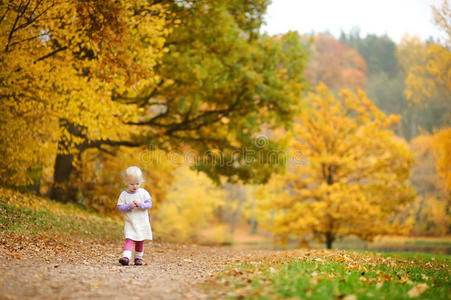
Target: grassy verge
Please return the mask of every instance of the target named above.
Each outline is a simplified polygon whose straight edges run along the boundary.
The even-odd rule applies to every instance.
[[[285,299],[289,298],[302,299],[407,299],[449,299],[450,287],[450,256],[408,253],[377,254],[369,252],[355,252],[340,250],[297,250],[279,254],[260,261],[249,261],[231,267],[219,275],[215,281],[208,284],[206,288],[212,298],[247,299]]]
[[[33,235],[53,238],[57,237],[61,240],[78,238],[85,239],[91,239],[107,241],[122,239],[123,235],[123,227],[122,222],[118,219],[114,219],[92,213],[85,210],[72,204],[63,204],[44,198],[28,194],[24,194],[8,189],[0,188],[0,232],[3,236],[8,235]]]

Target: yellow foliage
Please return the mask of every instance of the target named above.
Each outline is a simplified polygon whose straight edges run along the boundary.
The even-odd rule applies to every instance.
[[[417,191],[417,196],[412,204],[399,214],[397,215],[397,219],[401,222],[411,225],[410,234],[421,236],[444,236],[448,234],[450,229],[451,221],[450,203],[451,199],[449,192],[446,188],[444,180],[440,180],[438,170],[435,166],[437,165],[437,159],[433,153],[438,149],[434,149],[438,134],[432,135],[425,132],[416,137],[410,142],[410,146],[415,155],[416,164],[411,173],[411,180]],[[445,142],[445,139],[439,139],[439,142]]]
[[[447,103],[451,103],[451,52],[444,47],[436,44],[430,44],[427,49],[426,53],[425,62],[421,64],[414,65],[410,68],[406,78],[406,86],[405,95],[408,100],[415,104],[423,104],[430,99],[435,99],[440,98]]]
[[[419,37],[414,36],[404,35],[401,41],[398,45],[396,51],[396,57],[399,64],[405,74],[408,74],[412,66],[421,65],[425,65],[427,58],[427,45],[423,43]]]
[[[171,240],[180,242],[195,241],[204,241],[200,235],[201,231],[212,226],[215,222],[215,213],[225,202],[225,198],[224,191],[214,185],[208,177],[202,173],[197,173],[191,170],[186,166],[182,166],[175,171],[175,180],[173,184],[170,188],[164,201],[156,213],[153,225],[157,234],[167,240]]]
[[[81,142],[81,138],[74,137],[63,124],[77,124],[81,131],[80,135],[91,140],[112,139],[132,135],[132,130],[124,130],[124,122],[137,116],[136,108],[112,101],[112,91],[134,89],[153,80],[153,67],[161,55],[165,33],[164,9],[147,1],[66,1],[32,0],[28,1],[1,1],[0,8],[2,17],[0,21],[0,71],[0,152],[4,158],[0,164],[1,183],[11,185],[31,184],[30,169],[46,167],[55,156],[57,141],[70,141],[74,148],[57,150],[62,154],[76,151],[75,146]]]
[[[404,223],[408,223],[410,227],[409,234],[415,236],[433,236],[442,237],[450,235],[451,217],[450,205],[451,199],[445,195],[439,192],[431,192],[425,195],[418,195],[415,200],[414,203],[398,216],[397,216],[400,221]]]
[[[409,172],[414,160],[404,140],[396,137],[391,128],[398,121],[400,117],[388,117],[369,100],[363,91],[352,92],[346,89],[342,90],[337,97],[322,84],[305,98],[309,107],[302,112],[294,128],[294,136],[289,151],[303,153],[307,161],[299,163],[293,163],[288,167],[287,174],[274,177],[269,184],[270,188],[264,198],[272,199],[265,206],[276,211],[272,231],[283,241],[295,236],[301,238],[312,234],[319,241],[332,241],[346,235],[356,235],[364,239],[370,239],[379,234],[401,229],[396,224],[388,222],[394,213],[413,199],[413,192],[409,183]]]
[[[257,222],[259,227],[269,229],[272,221],[272,217],[270,213],[267,212],[271,210],[271,195],[268,191],[273,186],[267,185],[249,185],[245,187],[246,189],[246,201],[242,210],[243,216],[248,220],[253,220]]]
[[[444,182],[446,187],[448,191],[451,191],[451,128],[444,128],[434,135],[432,142],[434,150],[435,162],[437,170],[440,176]]]
[[[428,101],[432,99],[440,99],[449,105],[451,102],[451,52],[449,51],[451,44],[451,11],[447,0],[445,0],[440,8],[432,6],[435,22],[446,34],[445,46],[439,45],[434,43],[424,44],[417,38],[404,37],[397,50],[397,58],[406,75],[406,82],[405,94],[407,99],[413,104],[419,104],[423,105]]]

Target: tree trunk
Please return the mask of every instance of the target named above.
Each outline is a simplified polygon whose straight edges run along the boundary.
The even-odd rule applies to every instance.
[[[51,198],[57,201],[65,203],[76,200],[76,189],[70,186],[70,177],[74,169],[73,164],[74,158],[72,154],[57,154],[54,169],[54,180],[51,193]]]
[[[69,139],[67,140],[60,140],[58,143],[58,153],[55,161],[54,170],[54,180],[50,196],[54,200],[64,203],[76,201],[77,188],[72,183],[70,179],[74,169],[74,154],[73,153],[74,149],[81,152],[83,150],[81,145],[76,145]],[[64,120],[60,120],[60,126],[66,127],[67,131],[73,136],[81,137],[81,131],[79,127],[74,124]]]
[[[240,185],[227,183],[224,186],[227,192],[227,202],[226,211],[227,217],[224,219],[228,219],[227,222],[229,222],[230,228],[230,233],[233,235],[238,224],[239,217],[241,214],[241,210],[242,206],[246,199],[244,195],[244,192]],[[231,203],[235,201],[238,201],[236,210],[233,210]]]
[[[331,232],[326,232],[326,248],[328,249],[332,249],[332,245],[335,239],[335,238],[332,234]]]
[[[239,218],[241,214],[241,209],[245,199],[244,199],[240,197],[238,200],[238,205],[237,209],[233,212],[232,211],[232,216],[230,230],[232,235],[233,235],[238,224]]]
[[[76,156],[80,162],[82,152],[90,148],[97,148],[101,150],[101,145],[134,147],[139,147],[144,144],[128,141],[115,141],[107,140],[89,141],[82,132],[83,127],[70,122],[66,120],[60,120],[60,127],[64,127],[69,133],[69,137],[60,139],[58,143],[58,152],[55,163],[54,170],[54,180],[50,195],[51,198],[64,203],[72,201],[76,201],[76,197],[78,190],[77,186],[73,182],[73,174],[76,169],[74,166],[74,160]],[[72,140],[72,137],[82,138],[82,142],[76,143]]]
[[[251,235],[256,234],[257,230],[257,223],[258,225],[255,215],[255,211],[256,201],[255,196],[253,196],[251,197],[252,205],[251,210],[250,227],[250,233]]]

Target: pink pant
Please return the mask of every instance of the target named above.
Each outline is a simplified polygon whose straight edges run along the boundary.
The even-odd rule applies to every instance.
[[[127,238],[125,242],[124,249],[125,250],[132,251],[133,249],[133,245],[135,242],[135,251],[138,252],[143,252],[144,246],[144,241],[136,241]]]

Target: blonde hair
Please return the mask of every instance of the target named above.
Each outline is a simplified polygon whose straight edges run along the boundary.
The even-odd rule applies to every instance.
[[[125,176],[124,180],[127,180],[127,178],[133,178],[138,180],[141,185],[144,181],[145,181],[143,175],[143,174],[140,168],[136,166],[131,166],[127,168],[125,172]]]

